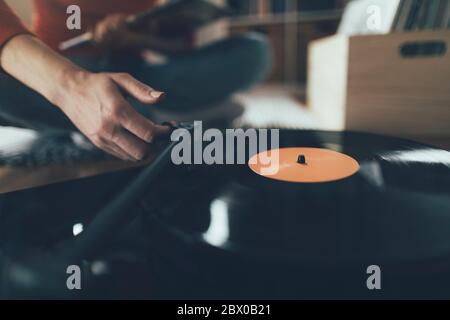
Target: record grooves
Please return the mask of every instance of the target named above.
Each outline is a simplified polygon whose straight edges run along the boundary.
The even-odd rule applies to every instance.
[[[355,159],[360,165],[359,171],[349,177],[336,181],[317,183],[303,183],[279,181],[260,176],[245,165],[225,166],[200,166],[180,178],[178,170],[173,179],[184,181],[182,186],[169,178],[165,181],[170,191],[159,185],[156,198],[149,195],[147,203],[151,207],[155,207],[157,202],[162,203],[162,216],[156,210],[153,216],[161,226],[199,244],[227,250],[245,256],[258,256],[274,261],[286,259],[314,265],[323,264],[342,264],[375,260],[381,263],[398,263],[450,256],[450,152],[405,140],[362,133],[282,130],[280,134],[280,148],[294,147],[325,148],[347,155]],[[228,230],[214,230],[215,224],[225,226]],[[170,202],[170,206],[163,205]]]
[[[364,284],[367,278],[366,269],[369,265],[381,266],[384,276],[383,297],[450,297],[450,181],[450,152],[405,140],[363,133],[284,130],[280,133],[280,148],[316,148],[332,150],[349,156],[359,162],[359,170],[349,177],[329,182],[311,183],[278,181],[257,174],[246,165],[222,166],[194,166],[187,170],[177,167],[155,189],[150,191],[146,202],[145,228],[151,251],[161,255],[160,272],[161,288],[169,290],[162,297],[182,297],[186,295],[197,297],[288,298],[373,297]],[[174,283],[174,287],[166,289],[168,281]]]
[[[383,273],[383,297],[450,297],[450,152],[406,140],[364,133],[290,130],[280,130],[280,149],[297,148],[288,161],[295,162],[294,170],[304,170],[320,158],[311,157],[310,150],[325,150],[325,158],[337,153],[357,166],[338,179],[315,182],[277,180],[258,174],[247,163],[256,153],[247,155],[243,165],[171,165],[164,167],[141,201],[128,213],[140,215],[131,228],[130,240],[138,246],[132,250],[136,261],[146,260],[145,270],[152,269],[151,288],[157,290],[159,298],[289,298],[372,297],[366,287],[366,268],[370,265],[379,265]],[[111,201],[137,176],[147,169],[139,172],[135,169],[132,174],[125,172],[42,187],[3,195],[0,219],[2,250],[12,243],[25,247],[29,245],[54,249],[72,239],[73,224],[83,223],[88,231],[105,201]],[[111,233],[111,247],[122,246],[116,233]],[[108,260],[109,251],[105,250],[99,257]],[[39,207],[28,208],[29,203],[40,203]],[[17,245],[10,248],[12,253],[17,254]],[[340,161],[326,162],[332,166]]]

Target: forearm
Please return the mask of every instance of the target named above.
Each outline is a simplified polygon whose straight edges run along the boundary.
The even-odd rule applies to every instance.
[[[32,89],[38,92],[54,104],[56,105],[63,88],[68,85],[66,81],[72,77],[67,75],[85,72],[80,68],[48,47],[38,39],[30,35],[18,35],[6,43],[0,52],[0,62],[1,66],[6,72]]]
[[[122,159],[135,161],[143,159],[147,153],[149,145],[157,135],[168,133],[169,128],[157,125],[144,117],[135,110],[125,98],[125,94],[135,97],[142,103],[150,104],[158,102],[162,94],[127,74],[119,73],[91,73],[82,69],[49,48],[39,40],[29,35],[17,35],[5,44],[0,52],[0,64],[5,71],[42,95],[59,108],[88,139],[96,146]]]

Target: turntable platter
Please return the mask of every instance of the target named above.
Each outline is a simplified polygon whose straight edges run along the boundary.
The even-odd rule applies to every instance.
[[[288,157],[298,171],[298,155],[304,155],[307,161],[318,163],[330,159],[338,168],[332,168],[331,173],[339,172],[334,178],[319,179],[321,183],[315,183],[317,172],[312,174],[280,170],[280,176],[274,179],[258,175],[258,169],[251,165],[215,166],[199,166],[188,172],[177,171],[172,178],[167,177],[165,184],[159,185],[155,194],[149,197],[148,205],[154,209],[151,216],[164,231],[173,234],[179,240],[225,251],[242,256],[274,261],[295,261],[304,265],[342,265],[370,262],[395,264],[444,258],[450,258],[450,152],[405,140],[363,133],[281,130],[280,135],[280,148],[288,151],[279,158]],[[330,175],[325,167],[321,174]],[[159,207],[156,203],[167,204]],[[176,181],[184,181],[182,186]]]

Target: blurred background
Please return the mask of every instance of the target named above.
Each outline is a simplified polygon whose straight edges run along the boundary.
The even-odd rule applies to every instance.
[[[240,94],[237,99],[246,107],[242,122],[257,126],[271,125],[283,127],[360,130],[412,138],[450,148],[450,98],[447,86],[450,76],[450,65],[448,52],[450,17],[450,0],[217,0],[210,0],[218,4],[229,6],[233,11],[233,16],[199,30],[197,40],[199,45],[230,35],[250,31],[255,31],[266,35],[271,45],[274,59],[273,67],[266,81],[251,91]],[[32,0],[6,0],[26,23],[30,24]],[[161,5],[169,0],[160,0]]]
[[[265,127],[343,131],[352,130],[403,137],[450,149],[450,0],[210,0],[215,3],[233,9],[231,17],[217,21],[197,31],[194,41],[198,47],[237,34],[257,31],[268,39],[273,58],[273,65],[266,79],[252,88],[239,92],[209,114],[204,118],[224,119],[223,108],[232,115],[227,118],[226,127]],[[136,165],[106,159],[78,133],[45,133],[0,123],[0,195],[5,194],[0,205],[2,212],[11,212],[21,232],[3,223],[7,238],[11,235],[13,241],[29,233],[33,242],[42,236],[42,245],[53,250],[57,246],[50,243],[82,232],[84,224],[91,222],[87,208],[92,201],[92,213],[110,200],[109,192],[127,183],[128,175],[119,181],[104,175],[105,180],[88,180],[78,179],[126,168]],[[161,211],[171,219],[170,212],[179,208],[173,201],[181,195],[207,191],[210,181],[193,171],[193,176],[201,184],[180,184],[177,170],[154,194],[170,205],[168,209],[148,203],[144,209]],[[206,66],[207,81],[214,76],[219,88],[239,81],[243,73],[239,67],[226,68],[234,76],[229,80],[214,73],[215,67],[231,57],[226,48],[219,47],[223,59],[208,66],[201,58],[196,66]],[[413,149],[393,155],[393,159],[404,165],[431,163],[430,167],[445,161],[431,152]],[[435,177],[424,171],[417,178],[419,189],[410,189],[418,195],[423,195],[424,207],[430,199],[437,199],[438,206],[446,200],[440,188],[436,198],[427,192]],[[28,26],[32,25],[33,0],[5,0]],[[227,204],[220,200],[211,222],[207,234],[214,228],[228,232]],[[127,252],[117,254],[111,250],[111,260],[117,259],[119,270],[122,260],[139,269],[133,274],[140,277],[147,265]],[[171,273],[166,290],[179,291],[178,279],[185,275],[164,265],[162,274]],[[63,189],[60,184],[41,189],[31,189],[24,194],[13,192],[68,180],[78,180]],[[191,205],[200,198],[193,197],[181,213],[197,208]],[[119,248],[127,251],[135,239],[124,239],[126,243]],[[186,108],[190,120],[205,120]],[[404,184],[390,184],[388,176],[387,183],[397,193]],[[318,135],[299,130],[293,133],[306,137]],[[158,53],[149,51],[145,59],[158,59]],[[249,65],[257,54],[247,54],[245,63]],[[381,169],[375,165],[372,172],[383,179]],[[49,228],[52,219],[65,228]],[[258,71],[268,66],[267,60],[254,68]],[[149,281],[138,278],[135,282],[145,287]],[[260,275],[256,272],[257,290],[261,287]],[[185,246],[173,246],[185,251],[177,260],[186,256]],[[207,91],[199,85],[193,85],[202,94]],[[153,237],[160,235],[159,231],[147,233]],[[28,272],[18,274],[17,278],[24,274],[28,285]],[[196,282],[196,276],[188,276],[188,281]],[[72,199],[74,206],[67,206],[67,199]],[[100,278],[106,268],[100,264]],[[215,218],[216,210],[225,220]],[[189,231],[195,226],[189,218]],[[195,259],[201,256],[196,246]],[[184,88],[177,82],[173,89]],[[232,104],[239,112],[230,112]],[[165,282],[167,278],[159,276],[158,281]],[[173,188],[174,181],[183,188]],[[189,73],[178,66],[183,75]],[[80,220],[80,212],[87,215]],[[162,260],[168,259],[167,250]],[[283,289],[277,284],[276,292]],[[171,0],[159,1],[161,5]],[[25,227],[20,222],[27,219]],[[0,93],[9,91],[3,87]],[[190,94],[195,90],[185,90]]]
[[[234,17],[227,22],[227,26],[221,27],[233,34],[251,30],[266,34],[271,41],[275,56],[274,68],[268,81],[275,83],[304,83],[306,79],[307,44],[312,40],[335,33],[345,5],[346,0],[217,0],[211,0],[211,2],[228,5],[234,11]],[[8,0],[6,1],[27,24],[31,25],[32,15],[32,0]],[[217,29],[209,28],[210,33],[219,33]],[[203,32],[203,36],[208,38],[215,35],[209,35]],[[168,0],[158,0],[162,4]]]

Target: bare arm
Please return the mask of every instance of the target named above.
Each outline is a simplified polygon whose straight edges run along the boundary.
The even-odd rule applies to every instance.
[[[0,50],[0,65],[8,73],[42,95],[65,113],[68,117],[95,145],[116,156],[126,160],[140,160],[144,158],[148,150],[148,145],[153,139],[155,135],[166,133],[168,128],[154,124],[134,110],[120,91],[126,92],[143,103],[152,104],[158,101],[163,94],[136,80],[127,74],[100,73],[100,74],[91,73],[75,65],[45,45],[38,39],[30,35],[17,35],[6,43]]]
[[[75,65],[44,45],[41,41],[34,37],[29,35],[21,35],[14,38],[8,42],[0,53],[1,63],[2,68],[11,75],[29,87],[40,93],[51,102],[56,104],[57,95],[63,92],[59,86],[63,85],[64,78],[72,74],[84,72],[83,70]]]

